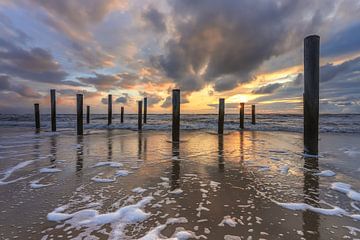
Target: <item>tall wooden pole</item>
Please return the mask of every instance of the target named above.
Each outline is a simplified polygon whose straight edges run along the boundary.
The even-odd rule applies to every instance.
[[[172,141],[175,142],[179,142],[180,138],[180,89],[173,89],[172,94]]]
[[[86,123],[89,124],[90,122],[90,106],[87,106],[86,117]]]
[[[144,120],[143,121],[145,125],[147,122],[147,97],[145,97],[144,100],[144,117],[143,115]]]
[[[121,110],[121,114],[120,119],[121,123],[123,123],[124,117],[124,108],[122,105]]]
[[[256,123],[255,107],[255,105],[252,105],[252,124],[255,125]]]
[[[142,129],[142,106],[143,102],[142,101],[138,101],[138,130],[141,131]]]
[[[110,93],[108,96],[108,125],[111,125],[112,121],[112,96]]]
[[[51,103],[51,128],[54,133],[56,130],[56,93],[55,89],[51,89],[50,91]]]
[[[83,94],[78,94],[76,95],[77,97],[77,135],[83,135]]]
[[[218,134],[223,134],[224,126],[224,120],[225,104],[225,100],[224,98],[220,98],[219,101],[219,107],[218,124]]]
[[[35,121],[35,125],[36,131],[39,131],[40,129],[40,113],[39,104],[37,103],[34,104]]]
[[[240,103],[240,128],[243,129],[244,129],[244,103]]]
[[[305,153],[317,156],[318,152],[319,110],[319,59],[320,37],[316,35],[312,35],[304,38],[304,93],[303,97],[304,105],[304,149]]]

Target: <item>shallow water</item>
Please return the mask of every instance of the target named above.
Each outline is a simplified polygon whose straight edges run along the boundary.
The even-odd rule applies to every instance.
[[[358,136],[347,134],[321,134],[319,161],[302,157],[302,137],[299,133],[279,132],[235,131],[222,136],[202,131],[182,131],[180,144],[171,143],[171,132],[145,131],[141,133],[127,130],[88,130],[83,137],[76,137],[72,131],[57,133],[43,132],[35,134],[27,129],[7,129],[1,129],[0,146],[0,238],[38,239],[138,239],[145,236],[151,239],[171,237],[190,236],[195,239],[328,239],[355,238],[359,236],[360,222],[355,220],[359,214],[360,202],[351,198],[344,193],[331,189],[331,183],[338,182],[349,183],[355,193],[360,190],[360,149]],[[306,203],[309,210],[291,210],[293,203]],[[315,175],[324,170],[332,170],[337,175],[329,177]],[[335,209],[329,216],[325,209]],[[62,170],[57,172],[48,169]]]

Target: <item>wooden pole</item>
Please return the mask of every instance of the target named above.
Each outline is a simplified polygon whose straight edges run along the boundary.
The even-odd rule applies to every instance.
[[[108,96],[108,125],[111,125],[112,121],[112,96],[110,93]]]
[[[83,135],[83,94],[78,94],[76,95],[77,97],[77,135]]]
[[[319,111],[319,59],[320,37],[316,35],[312,35],[304,38],[304,106],[304,149],[305,153],[313,155],[318,155],[318,145]]]
[[[244,129],[244,103],[240,103],[240,128],[243,129]]]
[[[252,124],[255,125],[256,123],[255,109],[255,105],[252,105]]]
[[[145,97],[144,100],[144,117],[143,115],[144,119],[143,121],[145,125],[147,122],[147,97]]]
[[[50,91],[51,103],[51,128],[54,133],[56,130],[56,94],[55,89],[51,89]]]
[[[180,89],[173,89],[172,94],[172,141],[175,142],[179,142],[180,138]]]
[[[142,129],[142,106],[143,102],[142,101],[138,101],[138,130],[141,131]]]
[[[40,113],[39,104],[37,103],[34,104],[35,120],[35,125],[36,131],[39,131],[40,129]]]
[[[219,107],[218,124],[218,134],[223,134],[224,126],[224,120],[225,104],[225,100],[224,98],[220,98],[219,101]]]
[[[89,124],[90,122],[90,106],[87,106],[86,119],[86,123]]]
[[[124,117],[124,108],[122,105],[121,110],[121,114],[120,119],[121,123],[123,123]]]

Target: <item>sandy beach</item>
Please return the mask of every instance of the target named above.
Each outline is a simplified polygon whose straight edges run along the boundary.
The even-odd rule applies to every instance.
[[[171,143],[171,131],[144,131],[140,133],[128,130],[86,130],[84,136],[78,137],[71,131],[34,133],[28,129],[2,128],[0,140],[0,197],[1,213],[0,217],[1,239],[165,239],[292,239],[354,239],[359,236],[359,220],[360,158],[359,136],[348,134],[322,133],[320,143],[321,155],[319,160],[302,156],[302,135],[298,133],[283,132],[237,131],[228,132],[222,136],[207,131],[182,131],[180,144]]]

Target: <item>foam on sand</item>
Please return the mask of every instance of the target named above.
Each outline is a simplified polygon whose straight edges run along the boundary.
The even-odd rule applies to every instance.
[[[42,188],[53,185],[54,184],[41,184],[40,181],[44,178],[39,178],[41,179],[34,180],[30,182],[30,187],[34,189]]]
[[[108,183],[116,181],[114,180],[116,179],[105,178],[101,178],[97,176],[94,177],[90,179],[93,181],[99,183]]]
[[[183,193],[183,190],[179,188],[175,189],[171,191],[169,191],[169,193],[174,194],[179,194]]]
[[[98,163],[94,165],[94,167],[98,167],[107,166],[115,168],[122,167],[123,165],[122,163],[107,161],[103,162],[98,162]]]
[[[355,201],[360,201],[360,193],[351,189],[351,185],[349,184],[344,183],[340,182],[335,182],[331,184],[331,189],[335,190],[336,191],[344,193],[351,199]]]
[[[135,204],[126,206],[120,208],[114,212],[107,213],[101,214],[96,210],[90,209],[84,209],[74,213],[62,213],[63,208],[58,208],[51,212],[47,215],[47,219],[50,221],[60,222],[65,221],[71,221],[68,223],[77,226],[85,226],[102,225],[116,222],[125,224],[132,224],[143,221],[149,217],[150,213],[144,212],[141,208],[145,207],[148,204],[153,200],[153,197],[149,196],[144,198]]]
[[[137,240],[165,240],[169,238],[165,238],[161,235],[161,231],[162,231],[169,225],[173,224],[188,223],[187,219],[183,217],[178,217],[180,218],[171,218],[167,219],[166,223],[158,226],[154,228],[147,233],[142,237]],[[180,231],[176,233],[175,232],[174,236],[173,240],[187,239],[195,236],[192,232],[184,231]]]
[[[224,226],[225,224],[231,227],[235,227],[238,223],[237,223],[236,219],[230,216],[225,216],[222,221],[217,225],[220,226]]]
[[[4,181],[6,180],[16,171],[29,165],[35,161],[33,160],[29,160],[27,161],[21,162],[14,166],[9,168],[2,172],[0,174],[4,175],[2,176],[4,177],[0,178],[0,185],[5,185],[11,183],[18,182],[16,181],[22,180],[28,177],[22,177],[12,180],[8,181]]]
[[[49,167],[46,167],[42,168],[38,171],[41,173],[57,173],[62,171],[63,170],[54,167],[54,168]]]
[[[336,173],[330,170],[324,170],[319,173],[318,173],[313,174],[319,176],[324,177],[331,177],[336,175]]]
[[[308,204],[304,203],[286,203],[274,202],[278,205],[284,208],[297,211],[303,211],[308,210],[317,213],[325,215],[329,215],[338,216],[348,215],[348,213],[343,209],[335,206],[335,207],[329,209],[323,208],[314,207]]]
[[[116,172],[115,176],[117,177],[122,176],[126,176],[130,174],[130,172],[126,170],[120,170]]]
[[[133,189],[132,188],[132,192],[137,193],[142,193],[148,190],[140,187],[138,187]]]

